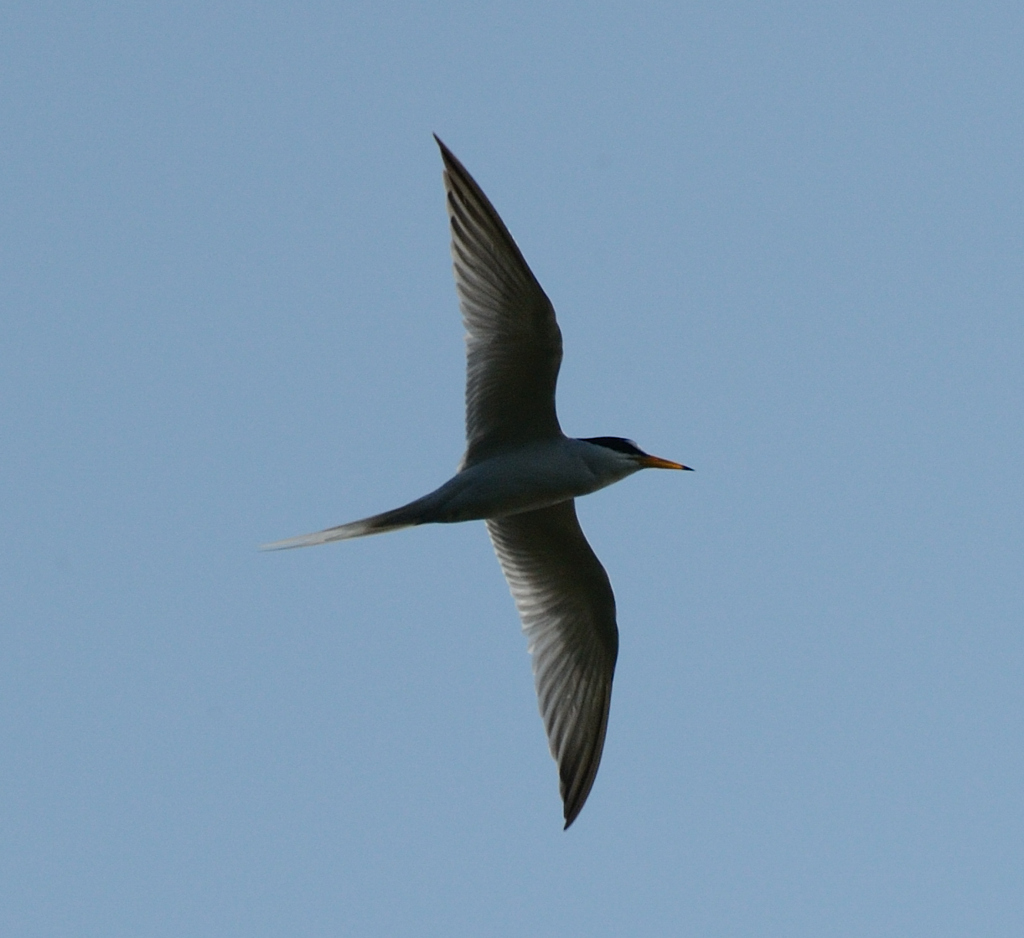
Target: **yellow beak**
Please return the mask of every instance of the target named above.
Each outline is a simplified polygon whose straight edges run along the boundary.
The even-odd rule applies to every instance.
[[[686,466],[682,464],[664,459],[655,456],[645,455],[638,461],[643,468],[651,468],[670,469],[692,471],[691,467]]]

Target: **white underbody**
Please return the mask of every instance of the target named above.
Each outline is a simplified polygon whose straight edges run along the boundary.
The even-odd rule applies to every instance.
[[[572,438],[563,437],[521,446],[463,469],[441,487],[419,501],[423,508],[423,522],[448,523],[501,517],[542,508],[593,492],[622,479],[641,468],[636,461],[608,448]]]

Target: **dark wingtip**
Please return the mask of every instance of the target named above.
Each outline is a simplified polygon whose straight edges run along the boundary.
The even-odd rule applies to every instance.
[[[594,766],[589,781],[579,790],[574,793],[570,792],[563,802],[563,815],[565,819],[563,830],[567,830],[575,821],[581,812],[588,798],[598,766]]]
[[[478,188],[463,165],[437,134],[433,134],[435,141],[439,147],[444,165],[445,171],[458,177],[464,177],[469,180],[471,189]],[[479,196],[486,201],[486,197],[480,191]]]

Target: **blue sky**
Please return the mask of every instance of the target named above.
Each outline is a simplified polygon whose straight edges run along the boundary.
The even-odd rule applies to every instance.
[[[11,3],[0,14],[0,208],[0,571],[0,933],[12,936],[863,936],[1018,936],[1024,926],[1024,636],[1023,263],[1024,17],[1018,4],[508,3]],[[481,524],[427,528],[288,554],[258,554],[257,544],[396,507],[446,480],[461,456],[463,355],[434,131],[449,144],[495,203],[555,305],[566,341],[558,410],[570,435],[624,435],[696,473],[645,473],[580,502],[581,522],[617,589],[621,646],[605,759],[586,809],[566,833],[516,613]]]

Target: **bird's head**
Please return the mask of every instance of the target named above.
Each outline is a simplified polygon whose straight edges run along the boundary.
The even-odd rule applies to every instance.
[[[691,467],[675,462],[650,455],[641,450],[634,441],[616,437],[598,437],[596,438],[583,438],[583,441],[620,454],[622,458],[637,469],[646,468],[656,468],[692,471]]]

